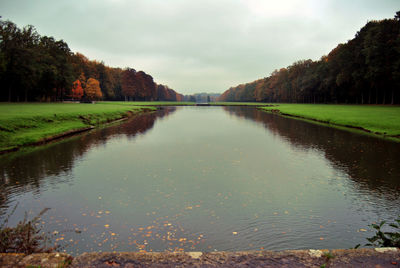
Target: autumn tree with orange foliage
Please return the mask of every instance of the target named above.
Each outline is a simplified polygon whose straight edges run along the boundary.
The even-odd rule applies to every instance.
[[[129,68],[127,68],[127,69],[123,71],[121,77],[121,81],[122,95],[125,96],[125,100],[135,100],[135,96],[138,95],[139,87],[138,81],[137,81],[136,77],[136,73],[135,69]]]
[[[81,73],[79,76],[78,80],[79,80],[83,89],[86,87],[86,82],[87,80],[84,73]]]
[[[82,97],[84,93],[83,90],[80,80],[77,80],[73,82],[73,84],[71,92],[72,92],[71,96],[73,99],[74,100],[80,100]]]
[[[136,73],[136,77],[139,82],[141,86],[139,92],[138,93],[139,100],[153,101],[156,97],[156,85],[153,80],[153,77],[149,75],[142,71],[140,71]]]
[[[86,87],[84,91],[87,99],[92,100],[100,99],[102,97],[102,93],[100,88],[100,84],[99,81],[93,78],[89,78],[86,83]]]

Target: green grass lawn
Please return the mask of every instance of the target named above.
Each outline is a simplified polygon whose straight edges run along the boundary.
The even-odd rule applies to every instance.
[[[137,112],[142,111],[144,107],[123,105],[117,103],[113,104],[105,104],[55,103],[25,103],[21,104],[9,103],[2,103],[0,106],[0,151],[10,149],[37,142],[43,139],[72,130],[82,129],[90,126],[97,125],[121,118],[126,116],[128,111]],[[148,106],[146,109],[155,109]]]
[[[277,109],[282,113],[307,119],[316,120],[335,125],[349,127],[349,126],[361,128],[368,130],[374,133],[384,134],[390,136],[396,136],[400,135],[400,106],[358,105],[339,105],[317,104],[278,104],[273,107],[263,107],[259,109],[270,110]]]

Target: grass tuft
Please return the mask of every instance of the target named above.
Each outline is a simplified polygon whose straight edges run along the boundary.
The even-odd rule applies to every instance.
[[[9,217],[13,214],[18,204],[17,204],[12,211],[6,218],[0,226],[0,253],[22,253],[29,254],[36,253],[51,252],[56,249],[53,247],[46,247],[47,238],[41,231],[37,226],[41,216],[49,210],[48,208],[43,209],[38,215],[31,220],[27,220],[27,216],[26,213],[23,220],[18,223],[15,227],[7,227]]]

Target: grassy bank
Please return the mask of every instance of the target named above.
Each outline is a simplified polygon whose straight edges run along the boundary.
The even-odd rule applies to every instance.
[[[343,127],[356,128],[384,136],[395,137],[400,135],[400,106],[389,106],[367,105],[336,105],[314,104],[278,104],[273,107],[265,107],[259,108],[268,111],[275,110],[279,110],[282,114],[304,118]]]
[[[22,104],[8,103],[4,103],[0,105],[0,151],[8,150],[30,144],[36,143],[49,138],[71,131],[82,129],[112,121],[127,116],[129,112],[137,113],[142,111],[145,107],[128,105],[112,104],[90,104],[68,103],[26,103]],[[156,109],[148,107],[145,109]]]

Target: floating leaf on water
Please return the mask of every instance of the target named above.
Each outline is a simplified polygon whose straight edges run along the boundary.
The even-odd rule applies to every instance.
[[[237,232],[232,232],[233,235],[237,235],[239,233]]]
[[[104,226],[105,228],[109,228],[110,225],[109,224],[105,224]]]
[[[367,230],[363,228],[359,229],[360,232],[366,232]]]

